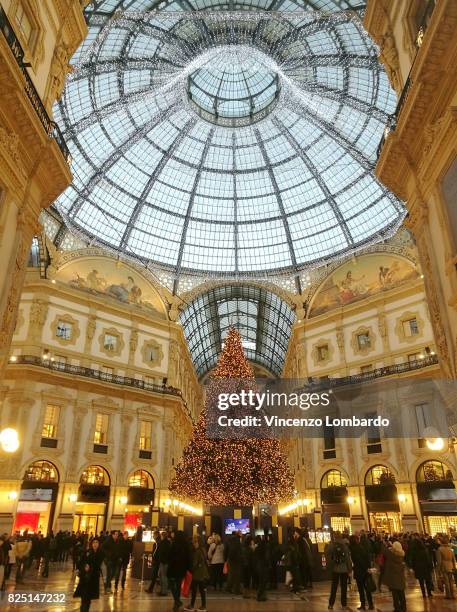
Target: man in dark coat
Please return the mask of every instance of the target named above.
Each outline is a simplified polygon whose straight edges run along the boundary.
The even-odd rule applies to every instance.
[[[367,587],[367,581],[369,578],[369,570],[371,566],[371,556],[368,549],[357,536],[350,536],[350,545],[349,545],[353,568],[354,577],[357,584],[361,604],[359,609],[365,610],[368,601],[368,610],[374,610],[372,593]]]
[[[118,531],[113,531],[111,535],[107,538],[103,544],[102,549],[105,559],[106,567],[107,571],[105,585],[105,593],[111,593],[111,586],[113,578],[118,582],[121,567],[123,550],[122,552],[122,543],[120,540]]]
[[[187,572],[192,570],[192,556],[190,544],[187,540],[183,531],[177,531],[174,535],[170,548],[169,555],[169,561],[167,574],[174,601],[174,611],[179,610],[182,605],[180,597],[181,591],[181,584]]]
[[[243,559],[241,540],[241,532],[235,531],[228,540],[224,552],[224,558],[228,566],[227,585],[226,590],[235,594],[239,595],[241,591],[240,589],[241,575]]]
[[[120,579],[122,591],[125,587],[126,577],[126,573],[130,560],[133,548],[133,543],[128,536],[128,531],[123,534],[119,534],[119,546],[121,558],[120,567],[120,571],[115,578],[115,593],[118,589],[119,578]]]
[[[432,576],[433,564],[429,551],[420,537],[419,534],[415,533],[410,543],[408,551],[408,561],[414,572],[416,578],[419,582],[421,589],[422,595],[425,599],[426,595],[430,598],[432,596],[433,586]]]

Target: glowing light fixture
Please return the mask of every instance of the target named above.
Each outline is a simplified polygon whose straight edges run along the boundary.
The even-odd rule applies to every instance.
[[[15,452],[19,447],[19,441],[18,434],[16,430],[12,428],[6,428],[0,432],[0,444],[3,451],[11,453]]]

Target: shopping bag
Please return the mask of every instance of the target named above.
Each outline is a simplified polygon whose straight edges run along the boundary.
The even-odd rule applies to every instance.
[[[223,574],[226,575],[228,574],[228,564],[229,563],[225,562],[223,568]]]
[[[190,571],[187,571],[185,576],[181,584],[181,595],[184,597],[188,597],[192,580],[192,575]]]

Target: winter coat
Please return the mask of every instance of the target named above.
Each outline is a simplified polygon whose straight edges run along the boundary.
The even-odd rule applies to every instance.
[[[382,575],[382,583],[392,590],[404,590],[406,586],[405,573],[404,552],[399,553],[390,548],[385,547],[383,550],[385,560],[384,571]]]
[[[194,547],[192,554],[192,580],[196,582],[204,582],[209,580],[209,571],[205,551],[202,547],[195,549]]]
[[[171,544],[170,540],[167,538],[160,540],[157,546],[156,550],[154,554],[154,560],[161,564],[168,564],[169,560]]]
[[[416,579],[421,580],[430,578],[433,567],[429,552],[424,544],[421,541],[417,540],[413,542],[409,548],[408,553],[411,568],[413,569]]]
[[[233,564],[241,564],[242,560],[242,547],[239,535],[232,535],[228,541],[227,541],[224,554],[225,560]]]
[[[327,564],[327,566],[332,573],[344,574],[345,573],[351,573],[352,569],[352,564],[350,552],[348,547],[342,539],[328,543],[325,548],[325,553]],[[343,561],[338,563],[335,559],[338,547],[341,547],[343,554]]]
[[[103,554],[100,548],[96,553],[93,550],[89,549],[82,554],[78,568],[79,570],[79,581],[74,594],[74,597],[80,597],[83,599],[99,599],[99,587],[101,572],[101,566],[103,559]],[[89,565],[89,571],[85,569],[86,565]]]
[[[15,548],[15,552],[17,560],[18,559],[22,559],[28,557],[30,553],[32,544],[30,540],[18,540],[16,543]]]
[[[350,553],[353,565],[354,578],[359,579],[364,579],[364,578],[368,572],[368,570],[371,566],[371,559],[366,547],[360,543],[355,543],[350,546]]]
[[[167,571],[168,577],[181,582],[187,571],[192,571],[192,555],[190,545],[185,539],[181,539],[177,540],[175,535],[175,539],[171,543],[169,554],[169,561]]]
[[[109,538],[103,543],[102,548],[103,553],[105,557],[105,561],[108,563],[112,563],[121,560],[123,556],[124,540],[120,537],[115,541],[113,537],[109,535]]]
[[[452,548],[448,545],[441,545],[437,551],[437,565],[439,570],[444,573],[451,572],[456,568],[456,560]]]

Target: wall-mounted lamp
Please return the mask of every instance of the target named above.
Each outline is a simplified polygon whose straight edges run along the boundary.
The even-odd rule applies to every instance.
[[[73,493],[68,496],[69,501],[73,503],[77,501],[77,496],[78,498],[77,494]]]
[[[442,438],[430,438],[432,439],[427,439],[426,444],[428,449],[434,451],[441,451],[444,447],[444,439]]]
[[[404,502],[406,501],[406,495],[402,494],[398,494],[398,500],[403,503]]]
[[[11,361],[9,362],[15,362],[17,361],[17,357],[15,355],[11,355],[9,360]]]
[[[13,500],[17,499],[18,495],[19,494],[15,491],[11,491],[8,495],[8,498],[11,500]]]
[[[19,442],[18,433],[15,429],[11,428],[4,428],[0,433],[0,446],[2,451],[11,453],[15,452],[19,447]]]
[[[351,505],[355,503],[355,498],[351,496],[350,496],[348,497],[347,498],[347,503]]]
[[[127,503],[127,498],[126,496],[122,496],[119,498],[119,502],[124,505]]]

